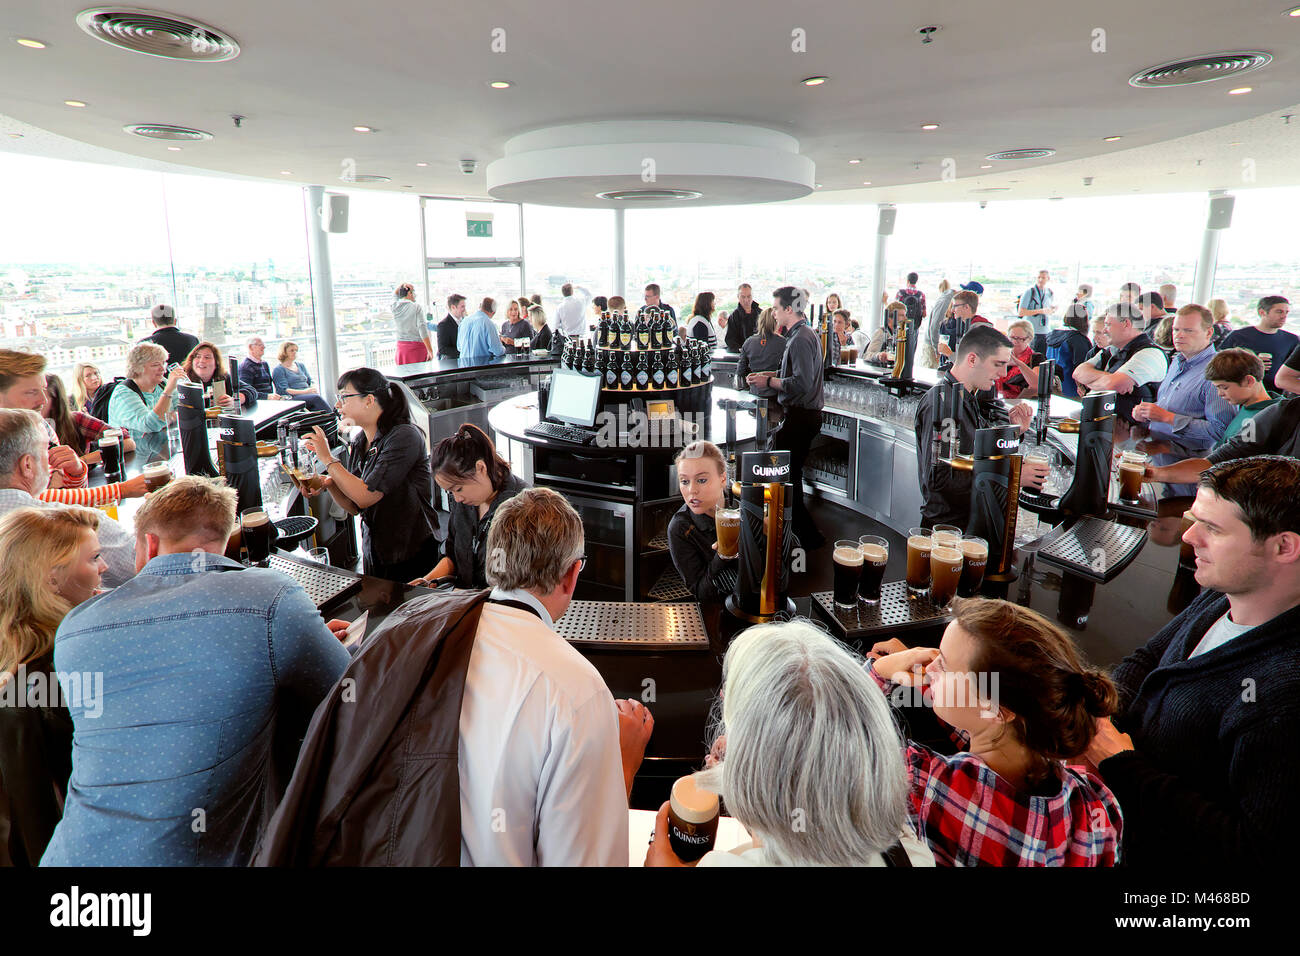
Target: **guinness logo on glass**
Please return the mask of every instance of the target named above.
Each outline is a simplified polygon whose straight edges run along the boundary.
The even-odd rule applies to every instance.
[[[997,439],[996,443],[996,447],[1001,450],[1013,450],[1018,447],[1018,441],[1011,439]]]

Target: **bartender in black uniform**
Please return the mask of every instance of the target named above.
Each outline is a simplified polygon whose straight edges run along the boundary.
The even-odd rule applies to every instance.
[[[723,453],[711,442],[701,440],[690,443],[681,450],[675,460],[679,490],[685,503],[671,518],[667,530],[668,547],[675,567],[684,583],[700,602],[717,601],[730,591],[730,586],[722,579],[724,570],[736,567],[736,561],[719,556],[716,545],[717,538],[715,512],[724,502],[726,471]]]
[[[362,367],[344,373],[337,382],[338,404],[344,417],[353,420],[362,431],[350,446],[351,471],[333,456],[326,434],[319,426],[304,441],[326,468],[325,488],[347,513],[361,516],[363,539],[363,567],[366,574],[404,583],[432,565],[438,556],[437,519],[432,502],[432,482],[425,436],[411,421],[408,406],[400,388],[375,369]]]
[[[780,331],[787,341],[778,377],[763,373],[752,373],[746,378],[750,386],[760,385],[775,389],[784,412],[784,420],[769,436],[769,450],[787,450],[791,453],[792,515],[793,530],[809,551],[823,546],[826,540],[816,527],[803,501],[802,471],[812,443],[821,432],[823,399],[823,357],[819,338],[809,327],[804,313],[809,301],[808,291],[791,286],[775,289],[772,309]]]
[[[922,499],[921,526],[929,528],[937,524],[950,524],[965,528],[970,518],[972,475],[970,471],[955,469],[935,460],[933,440],[937,431],[943,439],[955,438],[961,451],[968,452],[973,446],[975,431],[1015,423],[1023,434],[1033,418],[1031,407],[1022,403],[1008,409],[998,401],[980,397],[977,393],[991,388],[996,379],[1006,374],[1012,349],[1010,340],[990,324],[976,324],[960,340],[954,364],[922,398],[917,410],[914,427],[918,457],[918,474]],[[1041,488],[1047,472],[1025,465],[1021,473],[1021,487]]]
[[[433,451],[431,462],[435,482],[452,497],[449,530],[442,549],[442,557],[428,574],[409,583],[413,585],[429,585],[444,577],[454,578],[456,588],[481,589],[489,587],[486,575],[486,539],[493,518],[498,507],[527,487],[524,481],[512,473],[509,463],[499,455],[487,434],[473,424],[463,424],[456,433],[440,441]]]

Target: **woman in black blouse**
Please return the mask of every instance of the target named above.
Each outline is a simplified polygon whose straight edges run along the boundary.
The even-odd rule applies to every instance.
[[[0,792],[0,813],[8,811],[8,839],[0,848],[0,865],[36,867],[60,818],[71,767],[73,726],[54,674],[53,656],[55,632],[68,611],[97,593],[106,563],[101,559],[97,533],[101,513],[85,507],[20,508],[0,519]],[[85,698],[74,702],[92,708],[98,703]]]
[[[552,333],[548,323],[546,314],[541,306],[532,306],[529,310],[529,317],[533,330],[531,345],[532,351],[549,351],[552,339]]]
[[[363,536],[363,567],[366,574],[404,582],[428,568],[439,555],[436,537],[437,519],[432,500],[432,485],[429,458],[423,433],[411,421],[408,407],[400,388],[375,369],[362,367],[344,373],[337,382],[339,408],[343,416],[352,420],[362,432],[351,444],[349,455],[350,470],[334,457],[325,433],[318,425],[305,441],[327,470],[324,487],[346,512],[361,517]]]
[[[685,503],[670,519],[667,535],[670,555],[682,580],[701,602],[720,600],[728,589],[719,579],[724,570],[735,567],[734,559],[722,558],[717,551],[714,513],[724,502],[725,461],[718,447],[707,441],[695,441],[684,447],[675,460],[679,489]]]
[[[526,488],[525,483],[511,472],[509,463],[498,455],[490,438],[476,425],[463,424],[454,435],[443,439],[434,449],[432,456],[434,479],[452,498],[450,525],[442,550],[442,557],[428,574],[409,583],[413,585],[431,585],[441,578],[453,578],[457,588],[481,589],[489,586],[486,577],[486,538],[496,509],[504,502]]]

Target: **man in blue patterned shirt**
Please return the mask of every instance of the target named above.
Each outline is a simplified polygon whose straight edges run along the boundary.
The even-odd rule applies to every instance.
[[[1205,377],[1206,368],[1216,352],[1213,346],[1214,320],[1208,309],[1198,305],[1186,305],[1175,316],[1172,333],[1176,353],[1154,401],[1140,403],[1133,408],[1133,420],[1149,422],[1152,435],[1176,438],[1189,445],[1209,447],[1221,441],[1228,425],[1236,415],[1232,405],[1219,395],[1213,383]]]

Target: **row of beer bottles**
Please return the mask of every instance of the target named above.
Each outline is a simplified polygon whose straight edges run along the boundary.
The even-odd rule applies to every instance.
[[[706,342],[699,340],[678,341],[671,349],[630,352],[599,349],[586,342],[570,339],[565,343],[561,358],[561,367],[602,376],[602,387],[608,389],[631,390],[673,389],[706,383],[712,378],[711,355]]]
[[[626,312],[603,312],[597,328],[596,340],[600,348],[629,350],[635,341],[638,349],[666,349],[672,346],[677,337],[677,324],[666,311],[655,308],[647,308],[637,314],[634,319],[630,319]]]

